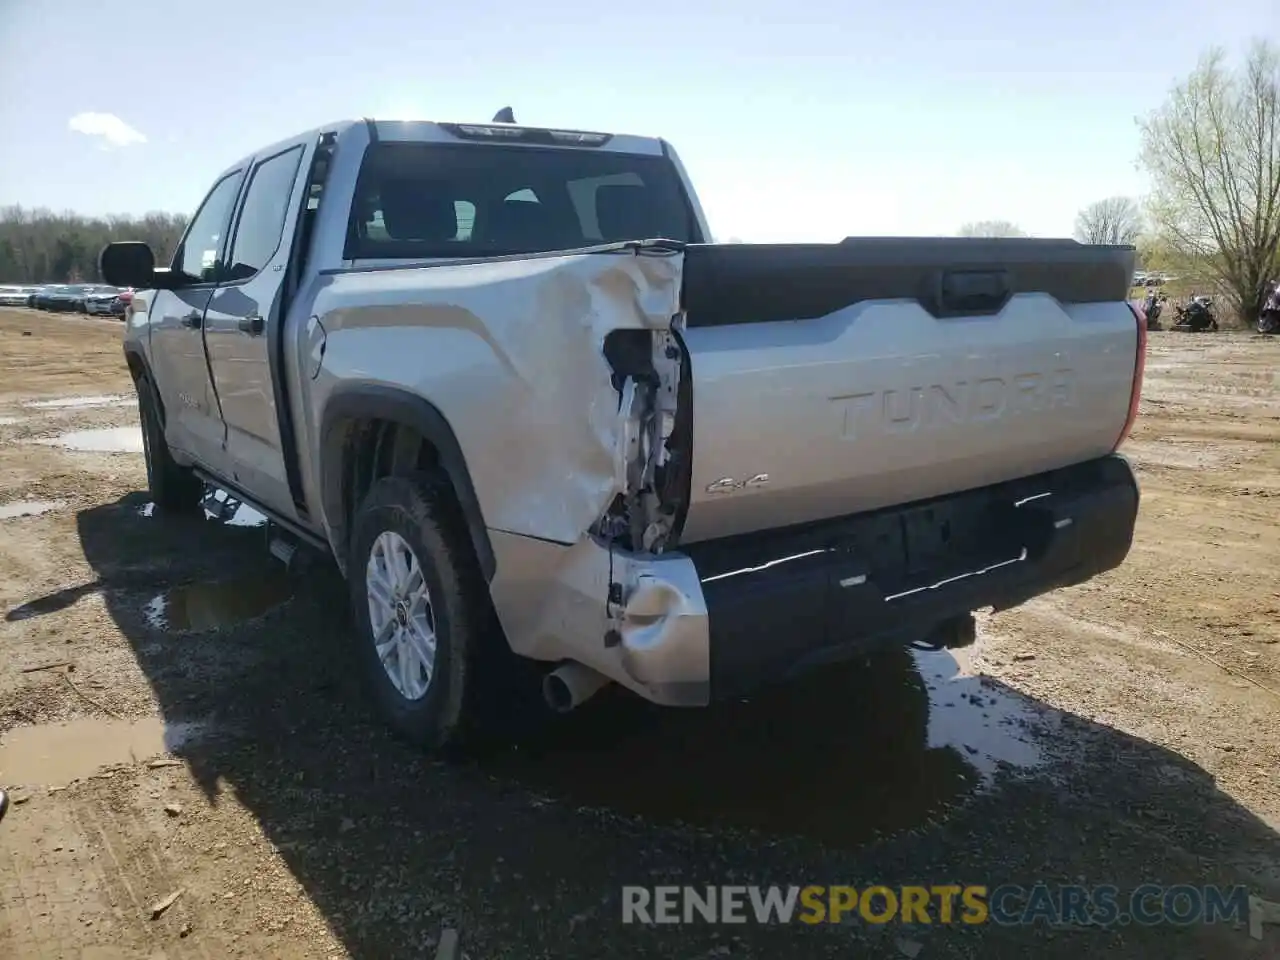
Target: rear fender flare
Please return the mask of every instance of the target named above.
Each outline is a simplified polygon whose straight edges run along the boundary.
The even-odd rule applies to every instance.
[[[325,405],[321,421],[319,466],[323,515],[330,534],[331,544],[340,564],[346,566],[345,546],[350,532],[345,502],[347,494],[345,465],[351,433],[348,426],[359,421],[380,420],[411,427],[437,450],[440,464],[449,478],[464,516],[476,558],[487,582],[497,569],[493,549],[465,459],[452,427],[436,406],[424,398],[399,388],[376,384],[353,384],[336,387]]]

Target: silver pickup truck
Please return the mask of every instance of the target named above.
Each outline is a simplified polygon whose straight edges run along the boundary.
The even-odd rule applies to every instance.
[[[817,245],[715,244],[677,153],[662,139],[514,125],[358,120],[327,125],[265,148],[218,176],[166,269],[143,243],[111,243],[100,258],[107,282],[137,288],[123,348],[138,391],[151,495],[164,510],[195,509],[205,482],[227,489],[268,516],[280,557],[307,543],[330,554],[350,585],[358,655],[383,714],[399,732],[428,747],[459,745],[529,686],[563,712],[612,681],[659,705],[700,706],[828,662],[900,643],[957,644],[972,636],[972,610],[1009,607],[1119,565],[1130,549],[1139,493],[1120,446],[1138,411],[1146,327],[1127,301],[1134,250],[1054,240],[862,238]]]

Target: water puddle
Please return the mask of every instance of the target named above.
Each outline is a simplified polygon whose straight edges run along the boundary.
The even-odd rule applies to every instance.
[[[87,777],[104,766],[138,762],[177,750],[198,739],[208,731],[208,724],[195,722],[166,724],[158,718],[130,721],[102,718],[87,718],[67,722],[16,727],[6,733],[0,745],[0,782],[25,785],[64,786],[73,780]]]
[[[1021,724],[1037,718],[1031,707],[965,673],[951,653],[921,654],[900,650],[865,661],[830,666],[747,700],[696,710],[662,710],[610,687],[540,738],[481,761],[495,775],[517,779],[535,791],[577,805],[611,809],[621,814],[710,826],[748,828],[776,835],[806,835],[831,843],[855,844],[936,821],[981,789],[1001,763],[1031,766],[1039,762],[1039,748]]]
[[[98,407],[123,407],[136,405],[136,398],[126,395],[98,395],[96,396],[76,396],[44,400],[28,401],[23,403],[24,407],[39,409],[84,409]]]
[[[1024,768],[1039,766],[1044,759],[1039,739],[1031,730],[1045,723],[1045,717],[1022,698],[971,672],[967,650],[911,653],[928,689],[931,703],[928,731],[928,747],[953,747],[988,778],[1003,764]]]
[[[16,501],[0,505],[0,520],[5,520],[38,516],[65,506],[67,502],[61,500],[51,501],[26,500],[28,501]]]
[[[71,450],[91,452],[116,453],[120,452],[139,453],[143,452],[143,445],[140,427],[130,426],[75,431],[62,434],[56,437],[39,439],[32,441],[43,445],[60,447]]]
[[[225,491],[208,487],[202,499],[202,507],[206,519],[216,521],[226,526],[247,527],[258,527],[267,524],[267,518],[255,509],[239,501]],[[138,516],[149,519],[155,516],[155,503],[147,502],[136,508]]]
[[[202,505],[207,519],[212,519],[229,526],[255,527],[264,525],[268,520],[265,516],[248,505],[243,503],[223,490],[210,488],[203,500]]]
[[[145,610],[146,621],[155,629],[174,631],[204,631],[220,629],[262,616],[289,600],[292,594],[292,586],[282,567],[279,571],[265,571],[256,576],[218,582],[190,584],[174,588],[151,599]]]

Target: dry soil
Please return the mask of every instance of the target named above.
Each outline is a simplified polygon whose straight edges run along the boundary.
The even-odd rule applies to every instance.
[[[268,557],[253,514],[211,501],[206,519],[162,520],[149,505],[119,322],[0,310],[0,779],[15,801],[0,825],[0,955],[4,958],[430,958],[443,931],[454,930],[471,960],[621,956],[698,957],[1280,957],[1280,925],[1255,940],[1243,925],[944,925],[634,926],[620,923],[621,884],[1114,884],[1124,894],[1143,883],[1243,885],[1259,897],[1280,901],[1280,338],[1153,333],[1140,420],[1129,446],[1144,496],[1135,545],[1125,566],[1089,583],[980,620],[980,642],[965,652],[890,657],[842,666],[748,702],[704,711],[660,713],[606,692],[549,732],[462,765],[447,765],[406,748],[383,732],[353,677],[342,585],[324,566],[285,575]]]

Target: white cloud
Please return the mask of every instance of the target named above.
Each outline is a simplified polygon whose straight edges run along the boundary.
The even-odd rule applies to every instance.
[[[147,142],[146,136],[113,114],[106,113],[84,112],[71,117],[68,122],[68,129],[98,139],[104,148],[123,147]]]

